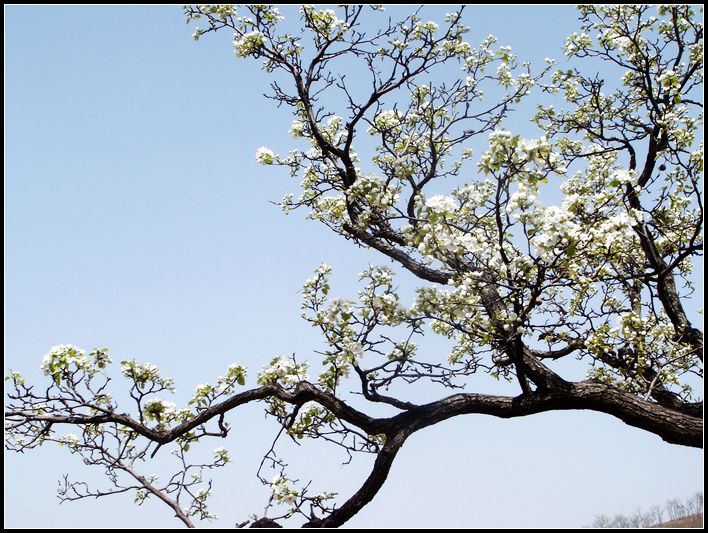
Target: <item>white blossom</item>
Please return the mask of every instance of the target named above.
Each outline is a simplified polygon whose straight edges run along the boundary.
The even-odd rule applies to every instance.
[[[426,200],[425,205],[428,209],[438,212],[447,212],[456,210],[458,206],[454,198],[444,195],[435,195]]]
[[[263,146],[258,149],[256,153],[256,159],[259,164],[264,165],[270,165],[274,163],[275,157],[275,153],[268,148]]]
[[[259,31],[254,31],[242,35],[234,34],[234,44],[235,54],[239,57],[246,57],[258,53],[265,43],[265,35]]]

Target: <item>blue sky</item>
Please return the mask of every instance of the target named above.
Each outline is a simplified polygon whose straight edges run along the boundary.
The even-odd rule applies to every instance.
[[[39,362],[50,346],[67,342],[89,348],[108,345],[116,361],[131,357],[154,363],[177,381],[176,402],[185,401],[196,384],[212,381],[233,361],[248,365],[252,377],[273,355],[296,353],[305,358],[321,345],[318,335],[300,317],[298,288],[322,260],[334,266],[334,292],[343,296],[354,294],[356,272],[382,258],[353,246],[297,213],[286,217],[271,203],[297,187],[282,169],[257,166],[254,155],[259,146],[288,149],[290,116],[262,97],[269,81],[255,62],[235,61],[227,34],[194,42],[179,7],[11,7],[5,8],[5,365],[39,381]],[[594,514],[626,512],[690,494],[702,487],[702,451],[667,444],[605,415],[566,411],[507,421],[476,416],[457,419],[415,435],[404,447],[382,492],[349,526],[573,527],[590,523]],[[100,484],[101,472],[86,471],[78,458],[50,446],[33,454],[5,456],[5,526],[10,527],[148,527],[177,525],[167,509],[150,502],[138,509],[128,496],[58,505],[54,488],[63,472]],[[224,518],[215,524],[226,528],[263,508],[267,495],[253,475],[275,432],[256,405],[232,417],[233,432],[225,442],[208,442],[209,449],[223,445],[231,450],[235,464],[217,476],[212,510]],[[469,7],[464,21],[471,26],[473,44],[492,32],[524,58],[540,64],[546,56],[559,57],[563,38],[577,28],[572,7]],[[365,477],[368,457],[341,468],[342,455],[317,444],[287,452],[295,473],[314,480],[315,488],[350,494]],[[429,9],[429,17],[440,19],[449,8]]]

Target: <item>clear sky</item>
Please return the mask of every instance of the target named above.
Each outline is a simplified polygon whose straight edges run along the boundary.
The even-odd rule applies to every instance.
[[[300,319],[299,287],[322,260],[335,268],[333,292],[345,297],[355,294],[354,274],[382,258],[357,248],[296,213],[286,217],[271,203],[297,187],[284,170],[256,165],[254,153],[261,144],[286,151],[291,117],[262,97],[268,80],[255,62],[235,61],[227,34],[194,42],[179,7],[23,7],[5,7],[5,366],[40,380],[39,362],[50,346],[67,342],[88,348],[108,346],[115,361],[132,357],[154,363],[177,381],[176,402],[185,402],[196,384],[211,382],[233,361],[249,366],[251,379],[273,355],[296,352],[305,359],[321,344],[316,332]],[[508,421],[478,416],[458,418],[412,436],[400,454],[387,483],[375,500],[347,525],[366,527],[571,527],[589,524],[596,513],[626,513],[676,497],[685,497],[702,487],[702,451],[663,443],[659,438],[601,414],[564,411]],[[85,470],[79,458],[51,446],[27,455],[5,455],[5,526],[10,527],[150,527],[179,525],[166,508],[151,502],[138,509],[127,495],[58,506],[55,483],[65,471],[100,485],[102,473]],[[212,510],[223,518],[213,524],[227,528],[262,510],[268,495],[255,478],[256,465],[275,433],[274,424],[264,422],[260,405],[232,416],[233,431],[225,442],[208,442],[209,450],[221,445],[231,450],[234,464],[216,476]],[[472,44],[492,32],[524,58],[540,64],[545,56],[559,57],[563,39],[577,28],[572,7],[469,7],[465,20],[472,28]],[[366,476],[369,457],[342,468],[342,455],[315,443],[287,455],[296,475],[314,480],[313,488],[350,494]],[[445,7],[428,12],[441,21]]]

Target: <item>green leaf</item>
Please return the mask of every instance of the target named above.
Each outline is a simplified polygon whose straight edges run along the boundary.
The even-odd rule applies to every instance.
[[[576,255],[577,250],[575,245],[574,243],[570,243],[567,248],[566,251],[568,257],[572,257]]]
[[[245,385],[245,378],[242,374],[237,377],[237,383],[242,386]]]

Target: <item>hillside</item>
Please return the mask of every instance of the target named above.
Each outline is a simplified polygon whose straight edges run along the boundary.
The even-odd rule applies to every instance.
[[[703,528],[703,513],[694,515],[667,522],[654,526],[652,527],[659,528]]]

